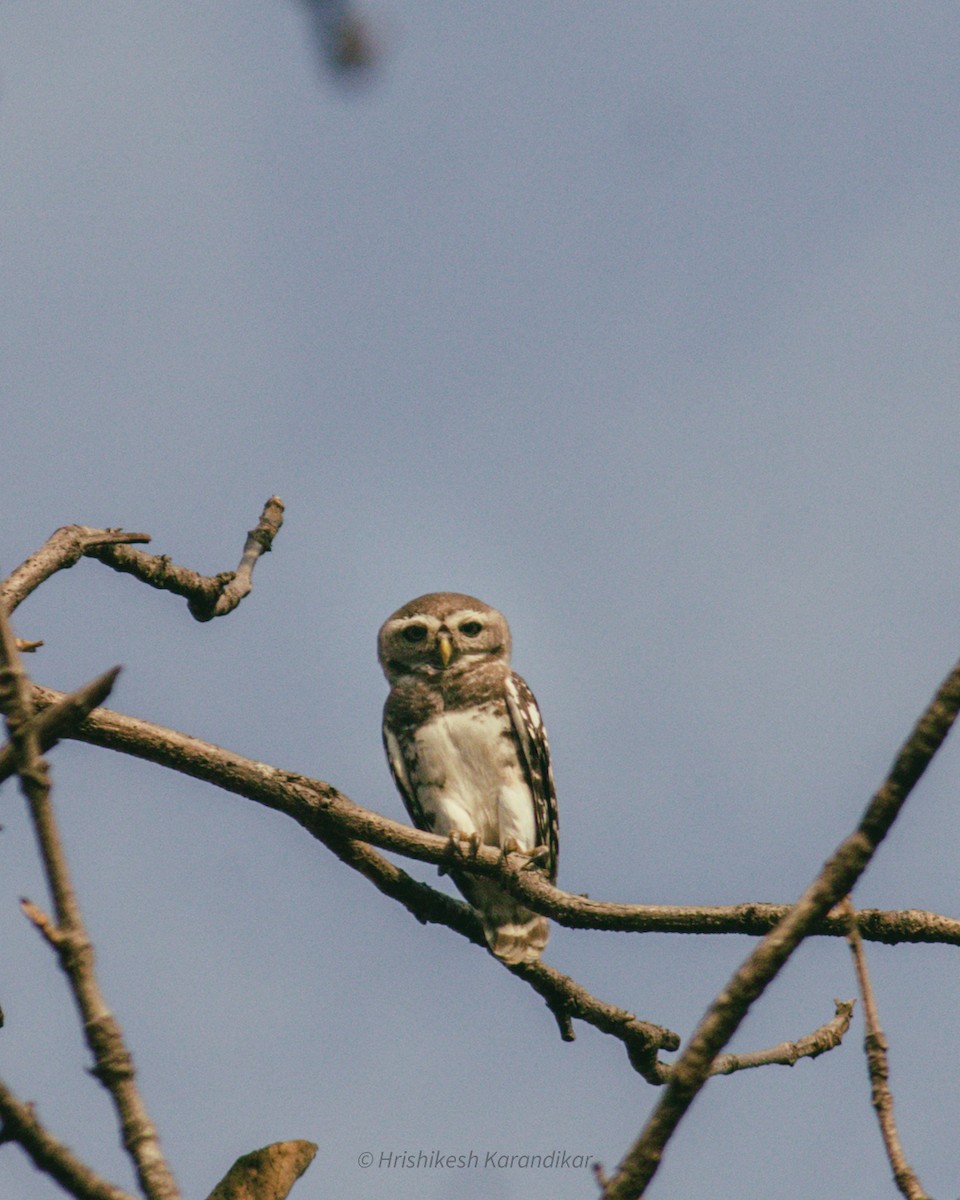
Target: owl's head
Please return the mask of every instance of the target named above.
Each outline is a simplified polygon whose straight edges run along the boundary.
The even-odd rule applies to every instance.
[[[390,684],[411,673],[434,676],[446,671],[459,672],[478,664],[496,661],[508,665],[511,647],[509,626],[501,613],[478,599],[464,594],[442,592],[425,595],[411,601],[390,616],[378,632],[378,659]]]

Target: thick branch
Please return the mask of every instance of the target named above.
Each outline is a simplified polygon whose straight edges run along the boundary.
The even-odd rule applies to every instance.
[[[293,1186],[313,1161],[318,1148],[314,1143],[300,1140],[272,1144],[239,1157],[206,1200],[285,1200]]]
[[[319,824],[333,836],[352,838],[422,861],[449,866],[450,841],[363,809],[331,785],[271,767],[196,738],[106,709],[98,709],[70,733],[72,738],[155,762],[208,782],[287,814],[310,830]],[[619,931],[762,935],[774,928],[792,908],[787,904],[748,903],[732,906],[689,906],[632,905],[598,901],[557,889],[536,872],[523,869],[523,859],[512,855],[505,865],[498,850],[480,846],[475,859],[458,860],[458,869],[491,875],[531,907],[567,927]],[[864,939],[886,943],[923,942],[960,945],[960,920],[921,910],[884,911],[864,909],[857,914]],[[829,912],[815,922],[810,934],[846,938],[848,922],[841,912]],[[36,686],[33,693],[39,708],[62,702],[64,693]]]
[[[706,1014],[674,1068],[673,1076],[650,1118],[604,1190],[604,1200],[634,1200],[642,1194],[658,1168],[666,1144],[709,1075],[715,1058],[739,1025],[748,1010],[807,935],[835,904],[848,894],[869,863],[915,785],[951,729],[960,708],[960,662],[942,685],[899,753],[888,776],[871,801],[855,831],[847,837],[788,915],[767,935],[737,971]]]

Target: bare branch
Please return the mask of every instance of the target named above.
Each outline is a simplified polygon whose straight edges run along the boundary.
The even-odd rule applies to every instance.
[[[814,1058],[839,1046],[849,1027],[855,1002],[835,1000],[835,1014],[832,1019],[811,1033],[795,1041],[785,1042],[763,1050],[742,1054],[721,1054],[714,1061],[710,1072],[711,1076],[731,1074],[740,1071],[770,1065],[792,1066],[802,1058]],[[637,1064],[637,1069],[649,1082],[662,1085],[668,1083],[675,1065],[654,1060],[651,1065],[650,1055],[645,1055],[641,1066]],[[596,1179],[602,1191],[610,1182],[601,1164],[595,1162],[593,1166]]]
[[[782,1043],[764,1050],[745,1054],[720,1054],[714,1061],[711,1071],[712,1075],[729,1074],[742,1070],[768,1065],[781,1065],[792,1066],[802,1058],[814,1058],[839,1046],[849,1027],[855,1002],[835,1000],[835,1017],[811,1033],[795,1041]]]
[[[37,1118],[32,1105],[21,1102],[0,1080],[0,1117],[3,1123],[0,1132],[0,1142],[17,1142],[22,1146],[37,1168],[57,1181],[61,1187],[77,1200],[135,1200],[132,1196],[99,1177],[67,1147],[48,1132]]]
[[[506,967],[511,973],[525,980],[544,1000],[555,1016],[564,1040],[573,1040],[572,1018],[576,1018],[623,1042],[633,1067],[650,1082],[657,1083],[657,1049],[673,1050],[679,1046],[679,1038],[674,1032],[657,1025],[639,1020],[635,1015],[594,997],[572,979],[543,962]],[[444,925],[489,952],[478,917],[472,907],[415,880],[364,843],[311,829],[312,833],[343,861],[363,875],[384,894],[400,902],[421,922]]]
[[[49,915],[28,899],[21,897],[20,906],[23,913],[53,949],[58,950],[64,940],[64,936],[62,932]]]
[[[367,844],[372,841],[439,865],[449,861],[449,841],[397,823],[360,808],[330,785],[277,769],[169,729],[107,710],[97,710],[70,735],[76,738],[153,761],[207,781],[281,811],[290,816],[387,895],[403,904],[420,922],[444,924],[485,949],[485,941],[472,908],[417,881],[379,855]],[[508,967],[541,995],[557,1019],[562,1036],[570,1041],[573,1017],[623,1041],[633,1066],[651,1083],[663,1083],[673,1068],[657,1062],[657,1050],[678,1048],[677,1034],[594,997],[573,980],[544,963]],[[573,905],[582,899],[556,890],[534,873],[504,865],[498,850],[479,848],[477,860],[490,859],[487,872],[524,887],[524,880]],[[55,702],[59,694],[39,687],[37,693],[39,703]]]
[[[69,737],[155,762],[281,811],[309,829],[320,822],[332,837],[337,834],[437,865],[449,864],[449,841],[364,809],[327,783],[269,766],[185,734],[107,709],[98,709],[71,731]],[[557,889],[536,872],[522,869],[523,858],[510,855],[505,863],[499,849],[479,846],[476,856],[457,861],[457,869],[490,875],[532,908],[567,927],[617,931],[765,935],[792,910],[789,904],[748,903],[732,906],[689,906],[631,905],[599,901]],[[859,917],[863,937],[885,943],[916,942],[960,945],[960,920],[921,910],[861,910]],[[817,936],[847,937],[847,921],[841,912],[831,912],[818,919],[810,933]],[[62,702],[64,693],[35,685],[35,702],[40,708]]]
[[[122,1141],[136,1169],[142,1187],[149,1200],[179,1200],[179,1191],[161,1152],[157,1136],[134,1080],[134,1067],[119,1026],[100,991],[94,971],[94,951],[81,916],[50,799],[50,785],[47,764],[40,755],[37,723],[33,720],[32,687],[22,667],[8,620],[0,609],[0,692],[23,791],[27,798],[46,878],[54,901],[55,922],[29,903],[25,910],[54,950],[68,980],[82,1020],[84,1036],[95,1061],[94,1074],[111,1094],[121,1125]]]
[[[92,546],[84,553],[120,572],[131,574],[148,585],[187,598],[189,612],[197,620],[203,622],[231,612],[251,589],[251,577],[254,566],[262,554],[270,551],[273,540],[282,525],[284,508],[279,498],[275,496],[267,500],[256,527],[249,531],[237,570],[212,576],[205,576],[187,568],[177,566],[166,556],[155,556],[123,546],[106,544]]]
[[[761,937],[775,927],[790,911],[792,905],[780,903],[746,902],[734,905],[702,906],[627,904],[595,900],[537,884],[521,893],[527,904],[565,927],[611,931],[712,934],[736,934]],[[917,909],[893,910],[864,909],[859,912],[862,933],[866,940],[888,944],[913,943],[960,944],[960,919]],[[846,937],[846,921],[841,912],[833,910],[819,921],[810,933],[816,936]]]
[[[249,531],[238,566],[233,578],[222,591],[209,617],[190,609],[199,621],[226,614],[233,610],[252,589],[252,572],[262,554],[270,552],[272,543],[282,524],[284,507],[279,497],[273,496],[267,502],[256,527]]]
[[[398,900],[422,922],[444,924],[480,946],[487,947],[473,909],[415,880],[375,852],[364,835],[372,834],[392,848],[435,863],[448,862],[449,840],[420,832],[360,808],[330,785],[271,767],[181,733],[100,708],[69,733],[71,737],[152,761],[214,784],[290,816],[343,860],[370,880],[381,892]],[[632,1014],[593,997],[572,980],[544,964],[511,969],[541,995],[561,1022],[561,1029],[569,1028],[569,1017],[575,1017],[623,1041],[634,1064],[653,1080],[656,1049],[676,1049],[680,1042],[676,1034],[657,1025],[640,1021]],[[487,859],[487,874],[504,873],[499,851],[480,847],[478,859]],[[35,698],[40,705],[58,703],[63,694],[44,688],[35,688]],[[517,868],[518,877],[531,874]]]
[[[314,1143],[298,1140],[272,1144],[240,1157],[209,1196],[207,1200],[285,1200],[291,1189],[313,1161],[318,1148]]]
[[[31,728],[36,737],[41,754],[55,746],[63,734],[82,720],[107,698],[120,671],[121,667],[115,667],[88,684],[67,695],[59,702],[44,709],[31,717],[23,732]],[[0,748],[0,783],[18,770],[18,758],[14,743],[8,742]]]
[[[126,533],[118,529],[97,529],[76,525],[59,528],[41,548],[16,569],[0,586],[0,606],[9,615],[38,586],[59,570],[72,567],[88,552],[98,546],[150,541],[150,535],[142,533]]]
[[[960,709],[960,663],[956,664],[900,751],[888,776],[871,801],[855,831],[845,839],[795,906],[744,962],[705,1015],[677,1063],[665,1091],[647,1123],[603,1191],[604,1200],[634,1200],[642,1194],[658,1168],[666,1144],[709,1075],[714,1060],[739,1025],[748,1010],[818,921],[852,889],[900,812],[905,801],[950,730]]]
[[[638,1019],[634,1014],[596,998],[578,983],[539,960],[531,963],[510,965],[506,968],[513,974],[523,979],[541,995],[556,1017],[563,1040],[573,1040],[571,1018],[577,1018],[624,1043],[631,1066],[648,1082],[656,1084],[662,1082],[657,1054],[658,1049],[673,1050],[679,1048],[680,1040],[676,1033],[661,1026]]]
[[[775,927],[789,912],[792,905],[748,902],[731,906],[662,906],[596,905],[599,910],[610,909],[599,914],[604,921],[603,928],[618,928],[659,932],[763,935]],[[897,910],[864,909],[859,912],[862,933],[866,940],[887,944],[928,943],[960,945],[960,920],[933,912],[913,909]],[[808,936],[846,937],[846,923],[842,914],[835,908],[815,924]],[[579,920],[569,921],[557,916],[561,924],[579,924]]]
[[[260,556],[269,551],[283,521],[283,503],[274,495],[266,503],[256,527],[249,531],[237,569],[212,576],[205,576],[172,563],[168,556],[156,556],[130,548],[129,543],[142,543],[151,541],[149,534],[128,533],[115,529],[97,529],[76,525],[63,527],[55,532],[42,547],[11,574],[0,586],[0,606],[9,614],[38,586],[57,571],[71,567],[83,557],[94,558],[120,572],[131,574],[148,585],[187,598],[190,613],[200,622],[231,612],[251,589],[252,572]]]
[[[866,1031],[864,1042],[871,1088],[871,1101],[876,1112],[885,1149],[898,1189],[907,1200],[930,1200],[907,1161],[899,1137],[893,1113],[893,1098],[889,1085],[888,1043],[879,1022],[878,1011],[861,938],[859,934],[857,914],[848,896],[842,906],[849,920],[849,943],[853,958],[864,1009]]]
[[[743,1070],[772,1065],[792,1066],[802,1058],[814,1058],[839,1046],[849,1027],[855,1002],[835,1000],[835,1014],[832,1019],[811,1033],[795,1041],[786,1041],[763,1050],[740,1054],[723,1054],[716,1057],[710,1070],[711,1075],[727,1075]],[[650,1083],[665,1084],[670,1080],[676,1064],[655,1062],[653,1071],[645,1075]]]

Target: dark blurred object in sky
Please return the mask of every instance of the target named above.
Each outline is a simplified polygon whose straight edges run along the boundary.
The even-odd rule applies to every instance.
[[[350,0],[305,0],[319,51],[324,62],[339,79],[359,82],[369,78],[370,69],[377,61],[377,48],[364,20],[356,13]]]

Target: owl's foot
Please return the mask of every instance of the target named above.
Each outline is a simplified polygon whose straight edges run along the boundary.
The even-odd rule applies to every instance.
[[[521,846],[515,838],[509,837],[501,844],[500,863],[503,864],[511,854],[516,854],[527,860],[519,869],[524,870],[535,869],[540,862],[548,858],[549,851],[546,846],[537,846],[528,851]]]
[[[536,869],[540,864],[549,862],[550,852],[548,846],[540,844],[527,853],[528,862],[521,868],[524,870]]]
[[[458,830],[451,830],[448,834],[448,845],[447,852],[450,858],[456,859],[475,858],[481,843],[479,834],[475,831],[469,834],[464,833]],[[446,874],[449,868],[442,865],[438,867],[438,873],[441,877]],[[466,854],[462,846],[465,842],[467,846]]]

